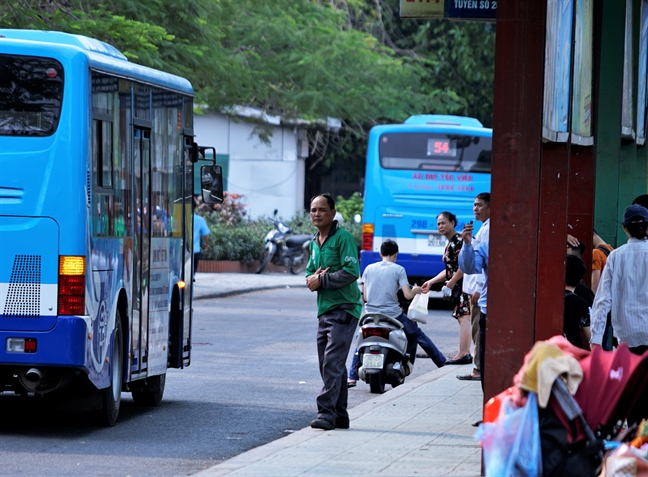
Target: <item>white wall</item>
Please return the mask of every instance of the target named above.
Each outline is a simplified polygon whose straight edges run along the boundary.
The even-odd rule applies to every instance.
[[[272,215],[274,209],[278,209],[281,217],[287,219],[303,211],[305,183],[305,167],[304,158],[298,158],[297,129],[291,126],[269,126],[273,132],[268,145],[252,134],[254,126],[234,120],[223,114],[210,113],[195,116],[194,130],[198,144],[205,146],[215,146],[218,154],[229,154],[228,192],[244,195],[243,201],[251,218]]]

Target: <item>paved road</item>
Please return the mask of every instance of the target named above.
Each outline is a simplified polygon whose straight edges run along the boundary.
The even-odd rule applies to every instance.
[[[116,427],[105,429],[90,428],[82,417],[63,414],[53,416],[39,411],[32,399],[23,401],[12,396],[0,396],[0,475],[123,475],[146,476],[188,475],[211,466],[225,459],[306,426],[315,416],[315,397],[321,385],[317,367],[315,344],[315,296],[303,287],[259,292],[219,299],[199,301],[195,303],[193,364],[185,370],[168,372],[166,397],[160,407],[151,409],[136,407],[128,394],[124,394],[121,417]],[[422,325],[445,354],[452,354],[456,348],[458,327],[447,311],[432,313],[427,325]],[[367,385],[363,383],[350,391],[350,407],[372,398]],[[414,376],[436,369],[430,360],[417,360]]]

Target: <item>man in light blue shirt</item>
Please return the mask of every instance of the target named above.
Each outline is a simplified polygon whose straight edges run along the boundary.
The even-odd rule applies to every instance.
[[[464,225],[462,236],[464,243],[458,258],[459,268],[465,273],[474,274],[483,273],[484,280],[478,301],[480,309],[479,328],[479,343],[480,365],[482,390],[484,386],[485,368],[485,334],[487,315],[488,264],[488,258],[489,242],[488,238],[473,247],[472,241],[473,223],[468,223]]]
[[[208,236],[210,231],[204,218],[194,212],[193,217],[193,243],[194,261],[193,276],[195,282],[195,273],[198,267],[201,256],[201,242],[205,251],[209,248],[208,241]]]

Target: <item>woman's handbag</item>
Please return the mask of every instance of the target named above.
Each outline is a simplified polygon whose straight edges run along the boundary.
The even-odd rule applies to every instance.
[[[455,304],[459,303],[462,292],[461,287],[457,284],[451,289],[445,286],[442,288],[443,298],[444,300]]]

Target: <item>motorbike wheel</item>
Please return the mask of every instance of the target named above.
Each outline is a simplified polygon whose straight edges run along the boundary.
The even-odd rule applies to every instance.
[[[370,389],[370,393],[380,394],[384,393],[385,389],[385,384],[384,377],[382,373],[378,373],[376,374],[372,374],[369,379]]]
[[[269,263],[274,255],[276,248],[274,244],[268,243],[265,248],[258,267],[254,273],[258,274],[262,273]]]
[[[292,264],[288,267],[289,269],[290,274],[295,275],[297,275],[301,273],[305,270],[307,264],[307,260],[303,260],[299,265],[292,265]]]

